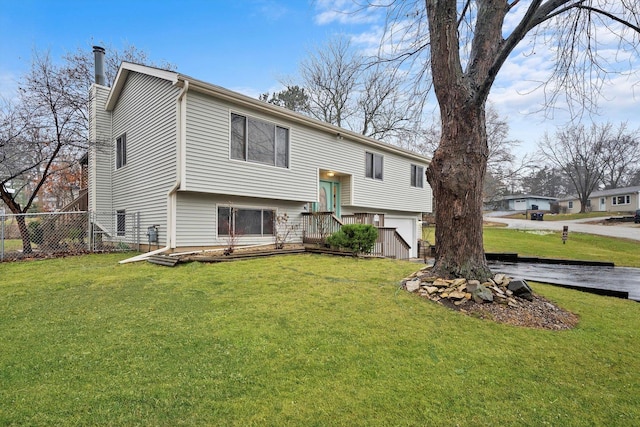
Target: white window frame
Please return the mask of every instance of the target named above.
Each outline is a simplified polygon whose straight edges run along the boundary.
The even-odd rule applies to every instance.
[[[291,132],[290,128],[275,123],[270,121],[231,111],[229,125],[230,123],[229,155],[230,159],[240,161],[259,164],[286,169],[290,169],[290,162]],[[250,128],[251,124],[256,125],[273,127],[273,159],[270,161],[263,161],[251,158],[252,155],[250,135]],[[234,152],[234,117],[240,118],[244,119],[244,126],[242,138],[242,155],[239,155]],[[285,141],[280,137],[283,132],[285,133]],[[279,156],[285,149],[284,158]]]
[[[275,221],[278,213],[276,208],[270,208],[251,206],[231,206],[222,204],[218,204],[216,208],[216,228],[218,237],[229,238],[229,232],[221,232],[220,227],[221,223],[220,208],[231,209],[232,213],[234,210],[259,211],[261,212],[261,234],[235,234],[235,222],[233,219],[236,217],[232,215],[232,224],[233,224],[235,237],[239,238],[244,237],[262,237],[273,238],[275,234]],[[264,226],[264,211],[268,211],[272,212],[272,225],[271,234],[265,233]]]
[[[569,201],[568,204],[568,209],[573,209],[573,201]]]
[[[383,155],[367,151],[365,153],[365,177],[371,179],[382,181],[384,180],[384,157]],[[379,167],[376,167],[376,159],[379,159]]]
[[[116,152],[115,159],[115,165],[116,169],[120,169],[125,166],[126,166],[127,162],[126,143],[126,133],[123,134],[116,138],[116,143],[115,148]]]
[[[623,205],[627,205],[631,203],[630,200],[630,195],[622,195],[620,196],[612,196],[612,205],[616,206]],[[619,200],[622,199],[622,202]]]
[[[118,237],[122,237],[126,236],[126,210],[116,210],[116,236]]]
[[[411,187],[420,188],[424,188],[424,167],[419,165],[411,164],[411,175],[410,182]]]

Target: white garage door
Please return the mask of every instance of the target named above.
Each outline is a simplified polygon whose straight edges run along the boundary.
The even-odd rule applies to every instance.
[[[520,199],[514,201],[514,210],[519,211],[523,211],[527,209],[527,201],[525,200]]]
[[[384,220],[385,222],[385,227],[395,227],[397,231],[411,247],[410,252],[410,257],[417,257],[417,238],[416,234],[417,222],[415,218],[397,218],[385,216]]]

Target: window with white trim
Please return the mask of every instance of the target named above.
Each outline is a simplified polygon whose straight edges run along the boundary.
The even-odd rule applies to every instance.
[[[411,164],[411,185],[412,187],[423,188],[424,186],[424,170],[422,166]]]
[[[218,236],[230,236],[228,235],[240,236],[248,235],[255,236],[273,236],[274,232],[274,225],[275,211],[270,209],[250,208],[241,208],[225,206],[218,206]]]
[[[126,134],[123,134],[116,139],[116,169],[120,169],[121,167],[125,166],[127,161],[126,154]]]
[[[245,116],[239,114],[231,113],[231,128],[230,157],[233,159],[269,165],[284,168],[289,168],[289,129],[268,122]]]
[[[573,201],[569,201],[568,203],[568,207],[569,209],[573,209]]]
[[[613,196],[612,199],[612,205],[623,205],[630,204],[630,195],[624,195],[622,196]]]
[[[365,177],[379,180],[383,180],[383,157],[382,155],[369,152],[366,152],[366,161],[366,168]]]

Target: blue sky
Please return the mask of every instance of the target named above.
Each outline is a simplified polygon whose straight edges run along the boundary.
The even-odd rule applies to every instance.
[[[0,95],[10,97],[18,77],[28,69],[32,50],[49,50],[54,59],[61,57],[64,53],[103,42],[116,48],[132,45],[147,52],[154,62],[166,61],[175,65],[178,71],[196,78],[253,96],[280,88],[279,80],[296,74],[300,62],[308,53],[324,43],[333,35],[342,34],[352,38],[364,50],[372,47],[366,42],[374,39],[382,23],[373,15],[354,15],[334,13],[350,6],[350,0],[190,0],[174,1],[152,0],[55,0],[0,0]],[[555,126],[565,124],[568,116],[560,110],[551,121],[537,112],[544,98],[541,90],[530,93],[549,69],[544,51],[538,51],[536,56],[515,55],[504,67],[495,84],[490,98],[501,114],[507,117],[511,128],[511,137],[523,141],[518,154],[532,152],[546,129],[552,133]],[[615,85],[605,88],[606,98],[601,99],[602,116],[595,120],[628,121],[632,128],[640,127],[640,59],[618,58],[618,62],[629,60],[636,65],[636,74],[618,78]]]

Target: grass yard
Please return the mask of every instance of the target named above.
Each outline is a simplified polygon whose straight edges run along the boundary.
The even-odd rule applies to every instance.
[[[633,212],[601,212],[593,211],[585,213],[561,214],[553,214],[545,213],[544,218],[545,221],[564,221],[581,219],[592,218],[595,220],[599,218],[605,218],[627,216],[633,216]],[[506,218],[524,219],[525,215],[522,213],[515,213],[503,216]]]
[[[367,426],[426,425],[494,426],[498,425],[627,426],[640,424],[640,303],[536,284],[533,289],[581,316],[579,326],[571,331],[553,332],[512,327],[465,316],[398,289],[399,280],[421,265],[391,260],[369,260],[313,255],[294,255],[221,264],[190,264],[169,268],[143,263],[117,265],[126,255],[116,254],[0,264],[0,425],[108,425]]]
[[[22,240],[18,239],[7,239],[2,242],[0,242],[0,244],[3,244],[3,250],[7,252],[10,252],[22,250],[23,246],[23,244]],[[32,247],[37,247],[37,244],[32,243]]]
[[[566,244],[562,243],[562,232],[530,230],[517,230],[500,227],[485,227],[483,231],[485,252],[508,252],[517,253],[522,256],[533,256],[551,258],[603,261],[613,261],[617,266],[640,267],[640,242],[587,234],[575,233],[570,232]]]

